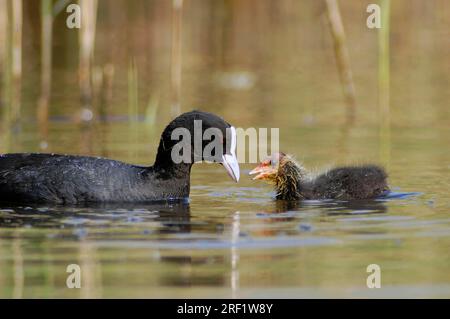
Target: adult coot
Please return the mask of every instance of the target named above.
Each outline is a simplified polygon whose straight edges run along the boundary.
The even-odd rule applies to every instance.
[[[383,168],[373,165],[341,167],[335,168],[315,177],[310,176],[303,166],[298,163],[289,155],[282,153],[276,153],[262,162],[248,174],[258,174],[252,179],[257,180],[264,180],[274,185],[276,192],[276,198],[284,200],[317,199],[340,199],[344,200],[361,199],[369,199],[378,197],[387,193],[389,190],[386,179],[387,175]]]
[[[235,153],[236,145],[236,131],[230,124],[214,114],[198,111],[192,111],[178,116],[165,128],[161,136],[156,158],[153,166],[147,167],[133,165],[105,158],[51,154],[32,154],[28,153],[0,155],[0,202],[72,204],[95,202],[139,202],[188,198],[190,189],[190,171],[194,162],[205,160],[220,162],[236,183],[239,179],[239,167]],[[211,148],[215,139],[219,147]]]

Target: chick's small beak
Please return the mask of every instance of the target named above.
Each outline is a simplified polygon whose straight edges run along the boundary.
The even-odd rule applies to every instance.
[[[269,165],[262,163],[255,168],[253,170],[249,172],[249,175],[251,175],[258,174],[252,178],[254,179],[252,180],[264,180],[269,178],[275,174],[276,174],[277,170],[270,165]]]

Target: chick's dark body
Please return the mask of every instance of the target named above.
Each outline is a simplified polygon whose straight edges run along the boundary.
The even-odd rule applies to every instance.
[[[386,193],[389,189],[386,181],[387,175],[383,169],[375,165],[367,165],[365,166],[352,166],[335,168],[308,181],[298,180],[298,188],[301,196],[305,199],[341,199],[345,200],[356,199],[368,199],[378,197]]]

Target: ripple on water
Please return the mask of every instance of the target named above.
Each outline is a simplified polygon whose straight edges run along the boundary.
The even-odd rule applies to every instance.
[[[285,247],[303,247],[312,246],[335,245],[342,242],[334,238],[326,237],[286,237],[282,236],[270,238],[257,239],[246,236],[239,236],[239,240],[235,241],[215,240],[204,240],[180,241],[176,240],[154,241],[129,241],[125,240],[113,241],[97,241],[96,244],[100,247],[124,247],[133,248],[164,249],[181,249],[198,250],[221,249],[229,249],[233,247],[244,249],[269,249]]]

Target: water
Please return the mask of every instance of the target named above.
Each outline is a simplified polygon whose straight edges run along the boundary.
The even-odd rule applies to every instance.
[[[444,11],[447,2],[431,1],[423,7],[400,1],[392,10],[392,38],[403,40],[391,42],[391,107],[389,129],[380,124],[377,103],[377,32],[362,27],[366,4],[342,4],[357,92],[358,106],[355,123],[348,125],[328,30],[318,17],[321,9],[313,1],[295,5],[288,1],[278,10],[267,10],[267,2],[257,14],[246,5],[233,12],[232,19],[208,19],[210,11],[217,15],[224,9],[219,5],[191,2],[183,19],[184,30],[182,99],[184,111],[197,107],[220,114],[237,127],[280,127],[280,150],[293,154],[311,171],[352,163],[378,163],[386,167],[393,192],[388,197],[370,201],[310,201],[291,203],[274,201],[272,188],[245,175],[255,164],[241,164],[241,181],[237,184],[231,181],[221,165],[203,164],[193,166],[190,202],[147,205],[100,205],[88,207],[14,206],[0,205],[0,297],[84,297],[175,297],[179,298],[212,297],[260,298],[267,297],[450,297],[450,129],[448,59],[450,22]],[[38,151],[103,156],[137,164],[150,165],[154,158],[160,132],[170,119],[169,57],[168,28],[155,28],[170,21],[170,9],[159,7],[157,22],[146,18],[155,8],[153,3],[143,12],[137,0],[130,10],[107,10],[97,23],[96,66],[111,62],[116,68],[112,104],[105,122],[86,126],[75,123],[73,119],[78,110],[76,37],[68,35],[61,21],[56,19],[53,88],[48,131],[43,133],[34,117],[37,98],[38,60],[31,37],[24,37],[25,70],[28,74],[23,84],[21,129],[10,135],[1,130],[0,153]],[[156,125],[127,121],[127,69],[130,56],[136,57],[139,73],[141,113],[149,98],[157,93],[160,105]],[[79,264],[82,271],[82,289],[67,289],[68,264]],[[366,267],[378,263],[382,272],[382,289],[368,289]],[[121,46],[111,51],[110,44],[120,41]],[[24,31],[30,33],[35,22],[31,21]]]
[[[243,165],[241,183],[234,184],[220,165],[202,164],[193,167],[191,202],[148,205],[108,205],[93,207],[38,207],[26,205],[0,208],[0,277],[1,297],[287,297],[449,297],[450,293],[448,266],[450,262],[449,169],[446,165],[417,162],[405,165],[403,156],[392,157],[388,171],[393,192],[385,198],[368,201],[306,201],[299,203],[275,201],[270,187],[253,181],[245,174],[252,165]],[[81,265],[83,290],[65,288],[66,266],[73,263]],[[382,290],[369,290],[366,286],[366,267],[373,263],[380,265],[382,272]],[[316,154],[304,146],[305,154]],[[409,144],[403,140],[400,145]]]

